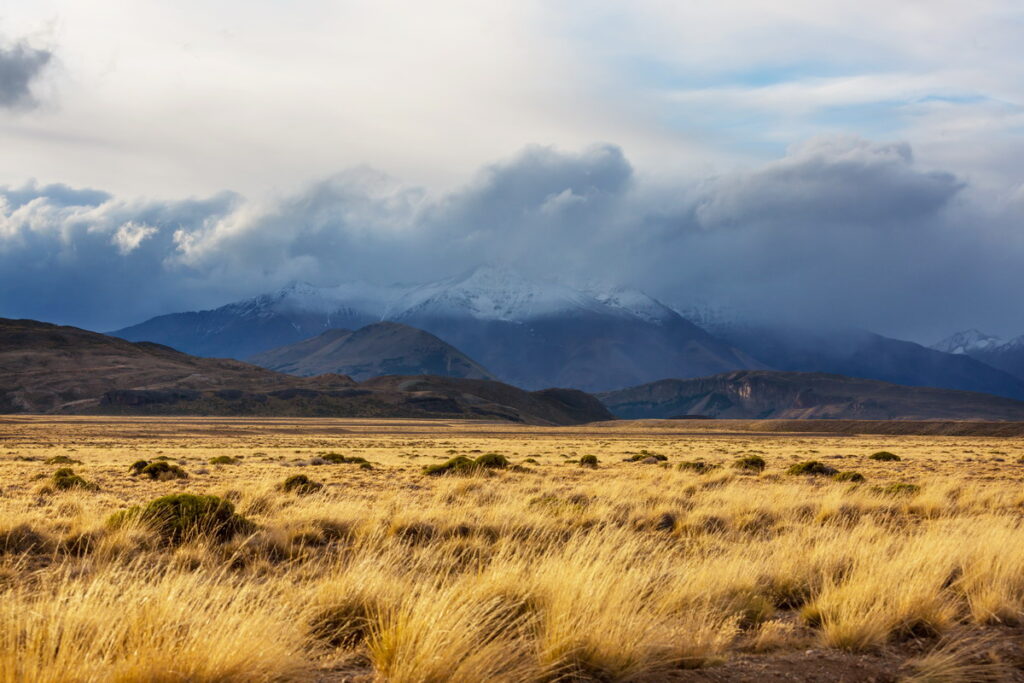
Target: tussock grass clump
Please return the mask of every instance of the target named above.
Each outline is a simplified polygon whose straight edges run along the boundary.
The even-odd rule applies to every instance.
[[[188,478],[187,472],[177,465],[171,464],[165,461],[156,461],[148,464],[141,469],[138,474],[146,476],[154,480],[166,481],[174,479],[184,479]],[[133,470],[140,463],[135,463],[132,467]]]
[[[241,460],[238,459],[231,456],[223,455],[209,459],[208,463],[212,465],[234,465],[241,464]]]
[[[107,522],[108,527],[116,529],[135,524],[156,533],[166,542],[176,544],[203,537],[226,541],[238,533],[250,531],[254,528],[250,522],[236,513],[233,504],[216,496],[183,493],[159,497],[142,506],[134,506],[111,515]]]
[[[65,455],[59,455],[52,457],[45,460],[45,464],[53,465],[54,464],[82,464],[82,461],[75,459]]]
[[[370,634],[372,626],[379,618],[382,608],[373,597],[357,593],[333,604],[320,608],[310,619],[310,632],[316,638],[334,647],[345,648],[353,648],[363,643]]]
[[[705,474],[719,468],[719,465],[700,460],[694,461],[684,461],[679,464],[678,469],[682,471],[691,471],[700,474]]]
[[[797,476],[832,476],[838,474],[837,470],[818,461],[806,461],[789,466],[786,471],[787,474]]]
[[[861,473],[854,471],[844,471],[834,474],[834,480],[842,482],[861,483],[865,481],[865,477]]]
[[[52,476],[51,483],[54,488],[61,491],[65,491],[73,489],[80,489],[88,491],[95,491],[99,489],[97,485],[87,481],[83,478],[75,473],[71,468],[60,468]]]
[[[880,451],[868,456],[871,460],[887,462],[902,461],[899,455],[886,451]]]
[[[584,467],[595,468],[599,467],[599,461],[596,455],[590,454],[581,457],[579,461],[579,465]]]
[[[743,471],[760,472],[764,470],[766,466],[766,462],[762,457],[755,455],[740,457],[733,461],[732,468]]]
[[[304,495],[315,493],[323,488],[323,484],[312,480],[307,476],[303,474],[291,475],[283,481],[279,487],[282,492]]]

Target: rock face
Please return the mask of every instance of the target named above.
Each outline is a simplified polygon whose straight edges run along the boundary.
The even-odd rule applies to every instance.
[[[496,379],[485,368],[455,348],[435,336],[416,328],[398,323],[382,322],[372,324],[355,331],[343,330],[331,330],[307,340],[268,351],[248,359],[251,363],[276,371],[299,376],[313,376],[328,373],[345,374],[359,381],[382,375],[430,375],[476,379]]]
[[[385,377],[361,383],[343,375],[327,374],[301,379],[237,361],[193,357],[158,344],[136,343],[71,327],[63,327],[34,321],[0,319],[0,413],[31,413],[360,417],[424,417],[500,419],[539,425],[561,425],[613,419],[605,407],[593,397],[580,391],[557,389],[529,392],[491,380],[431,377]]]
[[[622,390],[598,394],[598,398],[619,418],[672,418],[696,415],[720,418],[760,419],[769,418],[811,418],[893,420],[947,419],[960,420],[1024,420],[1024,402],[980,393],[900,385],[828,374],[762,371],[739,371],[710,377],[686,380],[665,380]]]

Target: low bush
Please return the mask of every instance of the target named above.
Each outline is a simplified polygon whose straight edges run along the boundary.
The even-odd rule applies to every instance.
[[[790,475],[823,476],[832,476],[838,474],[837,470],[818,461],[807,461],[795,464],[786,469],[786,473]]]
[[[133,522],[152,530],[167,542],[176,544],[202,537],[213,538],[222,541],[229,539],[238,533],[251,531],[255,525],[236,513],[233,504],[216,496],[181,493],[157,498],[142,506],[136,506],[116,513],[109,518],[107,523],[110,528],[118,528],[128,523]]]
[[[75,459],[65,455],[57,455],[59,456],[54,456],[45,460],[45,464],[81,464],[82,461]]]
[[[164,461],[157,461],[148,464],[140,470],[139,474],[147,476],[151,479],[156,480],[164,481],[172,479],[184,479],[188,478],[188,474],[178,465],[174,465]]]
[[[766,468],[766,462],[762,457],[755,455],[750,455],[738,458],[732,463],[732,467],[740,470],[761,472]]]
[[[653,458],[657,461],[666,461],[669,459],[664,455],[643,450],[624,459],[625,462],[634,462],[646,460],[648,458]]]
[[[322,489],[323,485],[310,479],[307,475],[297,474],[287,478],[279,487],[282,491],[301,495],[312,494]]]
[[[692,471],[701,474],[705,474],[719,467],[719,465],[706,462],[702,460],[695,461],[684,461],[679,464],[678,469],[684,471]]]
[[[60,468],[52,476],[51,482],[55,489],[63,491],[74,489],[80,489],[92,491],[98,490],[99,487],[93,483],[87,481],[80,476],[74,473],[71,468]]]
[[[833,478],[837,481],[857,483],[861,483],[865,481],[865,477],[857,471],[843,471],[835,474]]]
[[[470,474],[487,469],[504,469],[509,467],[509,462],[505,456],[494,453],[487,453],[474,460],[466,456],[456,456],[443,463],[424,467],[424,474],[435,476],[450,474]]]
[[[138,475],[150,464],[149,461],[143,460],[138,460],[130,466],[129,470],[132,475]]]
[[[221,455],[210,459],[208,462],[212,465],[231,465],[240,464],[239,460],[230,456],[225,455]]]
[[[581,457],[579,462],[580,466],[594,468],[598,467],[599,463],[597,456],[592,454],[588,454]]]
[[[877,461],[899,461],[901,460],[900,456],[890,452],[886,451],[879,451],[869,456],[869,459]]]

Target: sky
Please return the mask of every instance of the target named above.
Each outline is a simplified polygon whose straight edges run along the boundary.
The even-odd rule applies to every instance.
[[[357,279],[381,283],[433,280],[488,262],[502,262],[533,276],[637,286],[675,306],[705,303],[796,323],[850,325],[927,343],[970,326],[1008,337],[1024,333],[1024,109],[1024,6],[1013,0],[678,2],[665,0],[364,2],[31,0],[0,0],[0,317],[30,317],[106,331],[164,313],[216,306],[300,279],[324,286]]]

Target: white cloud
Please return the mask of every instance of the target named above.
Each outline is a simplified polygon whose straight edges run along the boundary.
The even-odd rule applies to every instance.
[[[152,226],[148,226],[129,221],[119,226],[111,239],[111,243],[117,246],[119,253],[123,256],[127,255],[136,250],[144,240],[152,236],[158,232],[158,228]]]

